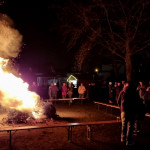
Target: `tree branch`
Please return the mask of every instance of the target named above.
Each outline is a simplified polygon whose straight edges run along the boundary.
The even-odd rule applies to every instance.
[[[123,12],[123,13],[126,18],[126,14],[122,4],[120,0],[119,1],[119,3]]]
[[[139,17],[137,21],[137,26],[136,24],[134,35],[133,33],[132,39],[134,39],[136,35],[139,25],[143,12],[144,8],[144,2],[142,8],[142,9],[140,13]]]
[[[104,47],[110,51],[114,54],[123,59],[124,60],[126,59],[121,55],[111,48],[111,46],[109,46],[109,42],[105,41],[106,43],[103,44],[102,41],[100,44]]]
[[[150,46],[150,45],[145,45],[145,46],[136,51],[131,54],[134,55],[138,53],[139,53],[145,49],[149,46]]]

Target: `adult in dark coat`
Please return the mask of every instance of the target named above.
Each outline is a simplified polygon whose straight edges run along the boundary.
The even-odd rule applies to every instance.
[[[150,113],[150,81],[149,84],[146,89],[145,96],[145,106],[146,112]]]
[[[33,81],[31,86],[30,89],[32,91],[37,93],[38,91],[38,87],[35,81]]]
[[[144,104],[145,104],[145,98],[144,100],[145,96],[146,87],[142,81],[139,81],[139,85],[137,86],[137,90],[139,93],[140,98],[142,99]]]
[[[51,93],[52,99],[57,99],[57,95],[59,90],[55,82],[51,89]]]
[[[126,145],[132,145],[133,141],[132,143],[132,138],[134,127],[135,120],[137,111],[136,106],[137,108],[137,99],[138,93],[137,95],[136,88],[131,84],[133,83],[126,83],[125,85],[124,83],[124,87],[123,89],[120,93],[117,100],[118,105],[120,106],[121,114],[122,127],[121,132],[121,142],[126,143]]]
[[[117,83],[116,92],[116,99],[118,98],[120,91],[121,93],[122,87],[120,82],[119,82]]]

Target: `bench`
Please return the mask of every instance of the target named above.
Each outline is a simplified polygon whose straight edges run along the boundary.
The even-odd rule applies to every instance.
[[[90,140],[92,139],[92,126],[95,125],[99,125],[110,124],[119,123],[122,121],[118,120],[110,120],[106,121],[100,121],[90,122],[74,123],[70,123],[58,124],[54,124],[47,126],[28,126],[20,127],[6,128],[0,129],[0,132],[8,132],[9,134],[9,149],[12,150],[12,133],[13,131],[17,132],[15,131],[26,130],[41,129],[55,128],[62,127],[67,127],[68,129],[68,141],[71,142],[72,142],[72,127],[79,126],[86,126],[87,128],[87,139]]]
[[[66,98],[64,99],[43,99],[44,102],[51,102],[64,101],[68,101],[69,103],[69,108],[71,104],[74,99],[72,98]]]
[[[51,102],[64,101],[68,101],[69,103],[69,107],[73,101],[76,100],[81,100],[81,105],[83,102],[83,100],[87,99],[85,98],[63,98],[65,99],[61,98],[62,99],[43,99],[44,102]]]

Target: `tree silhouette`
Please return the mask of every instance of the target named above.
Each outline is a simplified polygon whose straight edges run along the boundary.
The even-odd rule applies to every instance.
[[[110,56],[114,55],[123,61],[125,65],[126,71],[126,77],[127,81],[132,80],[132,57],[134,57],[139,53],[144,53],[144,52],[148,53],[150,42],[149,27],[150,21],[149,17],[150,13],[149,9],[150,7],[150,1],[145,2],[144,0],[131,1],[129,0],[111,0],[113,1],[105,0],[93,0],[81,1],[69,0],[62,4],[61,7],[57,7],[58,12],[57,13],[57,17],[59,21],[59,29],[57,25],[57,27],[63,38],[63,42],[67,43],[68,50],[76,50],[75,61],[76,70],[80,71],[82,70],[82,66],[89,52],[93,50],[96,45],[100,45],[104,50],[110,51]]]

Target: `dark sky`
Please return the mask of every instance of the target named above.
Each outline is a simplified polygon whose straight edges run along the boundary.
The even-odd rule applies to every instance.
[[[20,68],[25,68],[25,69],[29,67],[35,68],[36,70],[40,70],[41,68],[45,69],[48,65],[54,67],[56,71],[61,72],[62,70],[66,71],[68,69],[67,56],[65,51],[65,47],[61,42],[59,36],[55,34],[56,33],[49,29],[52,23],[53,25],[53,20],[50,16],[49,12],[48,11],[48,6],[52,4],[48,4],[46,0],[39,1],[29,0],[6,0],[5,3],[2,8],[2,12],[5,13],[12,18],[16,26],[16,27],[23,36],[23,42],[24,44],[20,56],[19,60]]]

